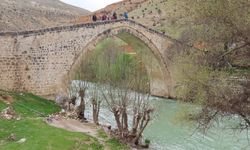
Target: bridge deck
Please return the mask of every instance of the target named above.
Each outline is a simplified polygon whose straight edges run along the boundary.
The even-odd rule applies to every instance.
[[[0,36],[15,36],[24,35],[37,34],[41,33],[57,31],[70,30],[86,27],[87,28],[92,28],[96,26],[108,24],[111,24],[119,22],[126,22],[137,25],[144,28],[149,31],[157,34],[161,36],[162,36],[166,37],[171,38],[164,33],[162,33],[151,28],[145,26],[132,20],[126,19],[117,19],[119,20],[104,21],[89,23],[81,24],[77,24],[62,26],[53,27],[41,29],[36,30],[22,31],[14,31],[0,32]]]

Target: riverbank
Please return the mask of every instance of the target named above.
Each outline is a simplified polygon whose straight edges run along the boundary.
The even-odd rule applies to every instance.
[[[89,125],[90,124],[82,124],[78,129],[71,126],[65,126],[70,130],[66,130],[63,128],[58,128],[54,126],[49,125],[44,121],[47,116],[53,113],[60,111],[60,109],[54,102],[37,96],[32,94],[26,93],[19,93],[0,91],[0,112],[7,108],[13,108],[16,116],[18,116],[18,119],[12,119],[0,118],[0,149],[9,150],[24,150],[22,149],[31,150],[35,149],[38,150],[56,150],[79,149],[106,150],[115,150],[122,149],[123,145],[116,140],[107,138],[101,142],[100,133],[99,129]],[[88,128],[88,130],[84,129],[82,133],[79,129]],[[90,133],[89,129],[94,130]],[[63,122],[61,122],[54,122],[59,124]],[[75,125],[81,125],[76,123]]]
[[[78,120],[72,119],[58,118],[54,118],[48,122],[47,123],[51,126],[73,132],[78,132],[86,134],[91,136],[97,139],[99,143],[100,143],[104,146],[104,150],[129,150],[130,148],[123,144],[118,141],[117,139],[113,138],[106,132],[105,127],[95,125],[94,123],[88,122],[82,122]]]

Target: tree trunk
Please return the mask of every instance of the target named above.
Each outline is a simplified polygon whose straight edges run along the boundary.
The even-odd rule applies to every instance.
[[[85,115],[85,102],[83,97],[81,97],[81,101],[79,107],[78,106],[78,111],[77,115],[79,119],[86,120]]]
[[[121,123],[120,118],[119,110],[116,110],[113,112],[115,119],[119,132],[120,136],[122,132],[122,127]]]
[[[126,110],[126,107],[122,109],[122,119],[121,117],[122,125],[121,129],[122,127],[122,138],[126,138],[127,137],[129,133],[128,128],[128,118]]]
[[[78,113],[77,114],[79,119],[86,120],[85,115],[85,103],[84,99],[85,95],[85,89],[81,89],[79,92],[79,95],[81,99],[80,104],[78,108]]]
[[[128,131],[128,118],[127,114],[126,109],[124,109],[123,114],[123,121],[124,125],[123,129],[126,131]]]
[[[147,120],[144,125],[142,129],[140,129],[138,133],[134,139],[134,142],[137,146],[139,143],[139,141],[141,137],[143,132],[148,124],[149,120]]]
[[[93,120],[96,125],[99,125],[99,114],[100,106],[100,102],[97,102],[96,99],[93,98],[92,101],[93,117]]]
[[[139,143],[139,141],[141,137],[143,132],[148,124],[148,123],[150,120],[150,111],[148,110],[147,109],[144,113],[143,119],[141,121],[140,130],[138,131],[136,136],[133,141],[134,143],[134,144],[138,145]]]
[[[132,134],[135,135],[136,135],[139,124],[141,118],[140,114],[135,114],[134,118],[133,121],[134,119],[132,130]]]

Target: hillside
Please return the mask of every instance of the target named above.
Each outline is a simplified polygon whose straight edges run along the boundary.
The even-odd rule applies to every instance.
[[[139,22],[159,31],[163,31],[165,32],[172,37],[176,38],[177,39],[181,38],[181,34],[184,29],[182,28],[188,27],[185,23],[189,24],[192,22],[186,22],[187,20],[192,21],[193,17],[187,10],[183,9],[183,5],[185,5],[186,1],[179,1],[177,2],[173,0],[150,0],[140,5],[142,6],[134,10],[129,14],[131,18],[133,18],[138,22]],[[184,21],[182,23],[176,24],[177,19],[180,23],[183,19],[184,17]]]
[[[66,4],[58,0],[1,0],[0,7],[0,31],[10,31],[27,30],[34,29],[43,28],[51,26],[55,26],[69,23],[69,20],[72,20],[74,18],[88,14],[90,12],[86,10]]]
[[[106,7],[95,12],[94,12],[88,16],[82,16],[72,21],[75,23],[78,23],[91,22],[91,18],[93,14],[95,14],[99,17],[103,15],[105,13],[106,15],[106,13],[111,15],[114,11],[119,15],[117,16],[122,16],[124,12],[130,12],[141,7],[142,4],[148,1],[149,0],[124,0],[119,2],[106,6]]]
[[[129,13],[130,18],[147,26],[161,32],[164,32],[168,35],[185,43],[188,43],[195,46],[197,48],[203,50],[214,50],[212,45],[216,45],[218,46],[218,42],[211,42],[221,34],[219,29],[217,29],[219,25],[220,26],[224,27],[226,33],[227,32],[226,28],[231,29],[227,24],[217,23],[217,28],[212,27],[217,22],[213,22],[214,24],[209,24],[209,19],[199,18],[199,12],[197,15],[197,10],[193,9],[197,7],[195,3],[191,3],[192,1],[161,0],[160,0],[149,0],[141,5]],[[231,66],[237,66],[246,68],[250,68],[250,53],[249,48],[245,47],[229,54]],[[225,6],[224,12],[221,12],[222,16],[226,14],[227,10],[230,14],[230,9],[234,10],[238,9],[235,3],[231,5],[232,8],[228,8],[229,6]],[[232,37],[235,35],[231,35],[231,37],[221,37],[222,41],[226,38],[231,42],[237,37]],[[242,8],[245,9],[250,6],[243,4],[244,0],[242,3]],[[209,32],[206,32],[208,25],[212,28]],[[246,26],[242,26],[242,33],[245,30]],[[216,48],[224,49],[223,45]],[[201,8],[200,12],[204,11],[205,7],[203,10]],[[241,1],[237,2],[241,4]],[[246,22],[243,24],[247,24]]]
[[[120,2],[119,2],[109,5],[106,7],[96,12],[105,12],[110,13],[114,11],[116,11],[118,15],[122,15],[125,11],[128,12],[130,12],[140,7],[141,5],[142,4],[148,0],[124,0]]]

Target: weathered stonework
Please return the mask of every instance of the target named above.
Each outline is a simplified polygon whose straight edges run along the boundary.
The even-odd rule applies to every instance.
[[[115,35],[121,32],[127,32],[139,38],[147,44],[159,62],[159,67],[155,67],[150,74],[151,92],[154,95],[166,97],[174,96],[172,92],[173,86],[173,82],[171,76],[171,70],[168,66],[169,61],[167,53],[171,54],[171,46],[176,45],[176,41],[161,33],[155,31],[135,22],[127,20],[116,20],[118,21],[103,22],[57,27],[32,31],[16,32],[8,32],[0,33],[0,89],[9,90],[26,91],[33,92],[40,95],[47,95],[55,93],[60,90],[60,85],[65,75],[69,73],[80,61],[81,57],[88,51],[91,51],[99,41],[109,36]]]

